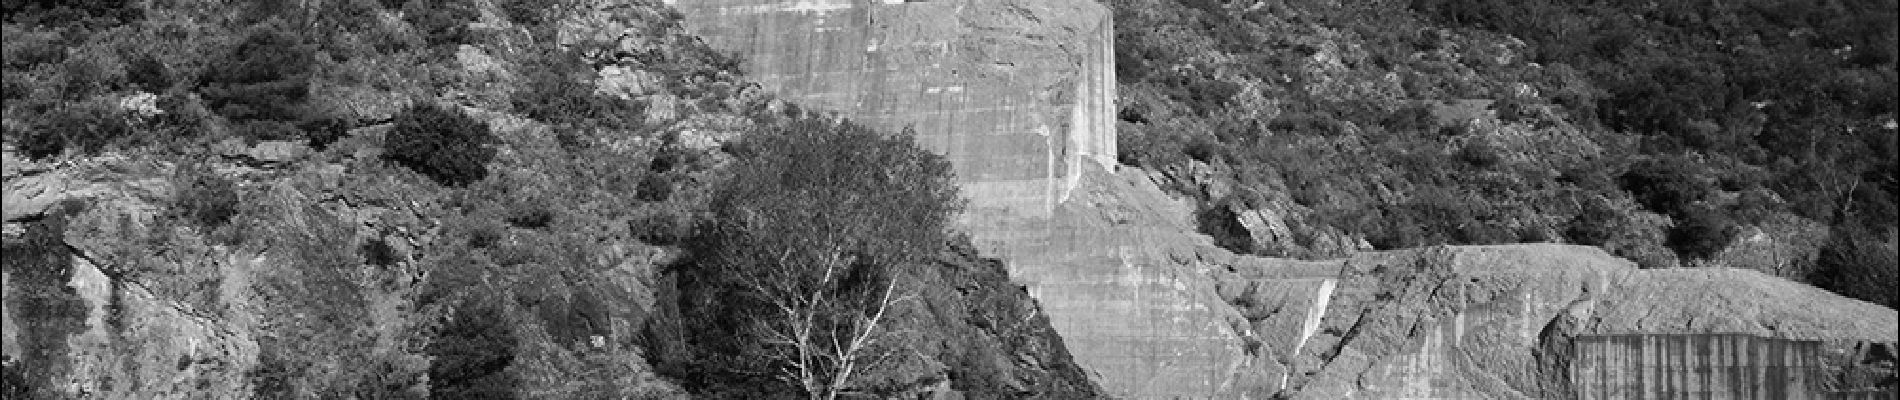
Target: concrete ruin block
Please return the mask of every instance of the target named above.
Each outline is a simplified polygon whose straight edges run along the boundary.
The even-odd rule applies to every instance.
[[[1083,168],[1113,168],[1115,156],[1113,33],[1109,12],[1099,4],[1083,1],[973,0],[918,2],[863,0],[791,1],[763,0],[667,1],[685,15],[684,25],[715,48],[738,53],[747,76],[778,95],[808,108],[838,112],[853,120],[894,133],[910,128],[919,144],[949,158],[975,208],[1045,218],[1077,184]]]

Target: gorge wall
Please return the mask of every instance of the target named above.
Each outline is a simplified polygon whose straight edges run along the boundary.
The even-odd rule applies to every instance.
[[[1293,261],[1233,255],[1196,232],[1186,205],[1162,192],[1143,170],[1115,167],[1113,25],[1102,5],[1087,0],[682,0],[670,2],[685,15],[687,29],[739,57],[747,74],[776,95],[891,131],[912,129],[922,146],[949,156],[973,205],[961,223],[986,256],[1004,259],[1012,278],[1030,289],[1079,364],[1108,392],[1126,398],[1618,398],[1710,393],[1725,398],[1774,398],[1892,391],[1892,361],[1845,349],[1889,348],[1896,339],[1896,311],[1776,278],[1740,270],[1643,270],[1594,248],[1558,245],[1448,247],[1368,253],[1331,261]]]

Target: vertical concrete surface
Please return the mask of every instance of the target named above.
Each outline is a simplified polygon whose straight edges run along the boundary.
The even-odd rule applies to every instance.
[[[1571,372],[1573,385],[1580,399],[1803,399],[1820,397],[1824,370],[1819,361],[1823,342],[1779,339],[1737,334],[1627,334],[1579,336],[1575,340]]]
[[[1196,246],[1192,227],[1156,216],[1187,215],[1185,210],[1116,209],[1171,202],[1144,177],[1115,175],[1115,84],[1111,16],[1103,5],[1088,0],[670,0],[685,17],[685,26],[715,48],[736,53],[747,76],[781,97],[812,109],[838,112],[855,121],[892,132],[912,131],[918,143],[949,158],[971,206],[959,223],[986,255],[1006,260],[1013,279],[1029,288],[1076,359],[1108,392],[1127,398],[1231,397],[1256,385],[1257,373],[1235,328],[1246,323],[1213,293],[1209,279],[1182,263]]]
[[[809,108],[839,112],[860,123],[892,132],[912,130],[918,143],[949,158],[972,202],[973,215],[996,214],[1047,217],[1065,194],[1076,186],[1084,163],[1112,169],[1115,153],[1112,27],[1106,9],[1087,1],[1049,1],[951,0],[926,2],[879,0],[671,0],[671,4],[686,16],[686,26],[715,48],[739,54],[748,77],[785,99]]]

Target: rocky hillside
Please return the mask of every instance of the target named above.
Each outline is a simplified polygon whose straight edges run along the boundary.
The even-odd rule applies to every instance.
[[[931,2],[887,26],[900,61],[946,69],[932,79],[990,84],[967,87],[880,71],[878,83],[929,85],[900,104],[952,93],[1033,92],[1021,127],[1048,122],[1099,135],[1115,99],[1119,147],[1085,134],[1065,145],[1044,129],[1000,132],[979,146],[958,134],[991,134],[945,116],[942,151],[831,112],[859,102],[797,103],[787,97],[888,96],[889,86],[844,90],[793,75],[832,73],[789,62],[785,76],[748,77],[746,60],[721,54],[681,25],[687,18],[659,0],[18,1],[4,1],[4,114],[0,114],[5,258],[0,263],[0,394],[8,398],[1099,398],[1390,398],[1665,397],[1681,394],[1890,396],[1895,389],[1893,85],[1891,10],[1850,5],[1805,8],[1764,0],[1701,14],[1643,3],[1116,0],[1100,4],[1007,0]],[[1027,190],[968,191],[955,172],[966,164],[1036,172]],[[868,0],[781,2],[813,30],[863,36],[818,12],[873,4]],[[919,107],[928,115],[999,111],[986,98]],[[970,214],[968,196],[1037,213]],[[955,231],[957,217],[991,225],[984,243]],[[961,41],[919,40],[916,27],[954,28]],[[1054,31],[1023,42],[1008,36],[1026,25]],[[1568,44],[1561,37],[1598,31],[1626,32]],[[1125,166],[1097,164],[1110,147]],[[747,35],[777,45],[796,35]]]
[[[1815,283],[1834,291],[1894,307],[1896,179],[1896,47],[1900,41],[1894,1],[1818,3],[1775,0],[1679,3],[1444,0],[1347,2],[1303,0],[1269,1],[1114,0],[1121,102],[1122,162],[1154,171],[1169,190],[1196,199],[1200,229],[1239,253],[1306,258],[1340,257],[1357,250],[1406,248],[1429,245],[1558,242],[1597,246],[1649,268],[1731,266]]]
[[[4,367],[7,398],[670,398],[730,389],[733,383],[680,372],[701,360],[676,358],[680,300],[703,295],[670,283],[693,266],[697,227],[718,222],[710,203],[724,189],[729,167],[775,153],[744,150],[743,137],[775,135],[791,124],[841,124],[765,95],[738,75],[732,64],[678,29],[678,15],[657,1],[336,1],[316,2],[6,2],[5,158]],[[920,261],[894,270],[923,291],[894,311],[889,332],[903,332],[910,347],[898,368],[866,370],[846,386],[875,394],[961,392],[980,397],[1088,397],[1094,393],[1031,300],[994,264],[943,240]],[[756,376],[750,390],[790,394],[782,383]]]

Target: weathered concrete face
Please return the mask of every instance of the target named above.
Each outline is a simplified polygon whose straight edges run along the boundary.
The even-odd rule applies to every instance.
[[[1798,399],[1819,397],[1825,374],[1820,358],[1823,347],[1821,341],[1777,339],[1735,334],[1630,334],[1626,335],[1588,335],[1575,338],[1571,370],[1572,383],[1579,399],[1680,398],[1764,399]]]
[[[1046,217],[1077,180],[1085,163],[1111,168],[1116,153],[1112,106],[1114,95],[1112,28],[1106,8],[1087,1],[946,0],[929,2],[880,0],[668,0],[685,15],[685,25],[715,48],[739,54],[748,77],[784,98],[814,109],[839,112],[853,120],[892,132],[912,129],[919,144],[949,157],[972,203],[972,216],[997,213]]]
[[[972,204],[961,224],[986,255],[1006,260],[1013,279],[1030,288],[1075,358],[1110,393],[1131,398],[1228,397],[1264,385],[1238,333],[1242,320],[1213,294],[1211,280],[1180,262],[1211,246],[1198,242],[1189,223],[1164,219],[1187,215],[1184,208],[1153,209],[1170,201],[1143,176],[1112,174],[1115,154],[1112,27],[1105,7],[1087,0],[794,1],[788,0],[682,0],[670,2],[685,15],[685,26],[719,49],[737,53],[747,76],[783,98],[890,131],[912,129],[919,144],[949,157]]]
[[[1610,368],[1605,364],[1572,363],[1572,359],[1611,353],[1590,335],[1735,333],[1778,339],[1894,341],[1896,313],[1784,280],[1733,270],[1639,271],[1630,263],[1589,247],[1550,245],[1457,247],[1360,254],[1350,259],[1310,262],[1236,257],[1196,233],[1185,206],[1172,200],[1136,169],[1108,170],[1114,158],[1112,48],[1107,12],[1087,0],[941,0],[922,2],[855,0],[679,0],[687,28],[740,57],[748,74],[781,97],[890,130],[913,128],[920,144],[950,157],[973,204],[962,225],[984,252],[1007,261],[1013,279],[1029,288],[1076,359],[1110,394],[1130,398],[1515,398],[1569,398],[1620,385],[1614,382],[1571,382],[1573,368]],[[1635,368],[1669,370],[1685,366],[1639,360]],[[1598,353],[1572,354],[1574,344]]]
[[[1893,310],[1747,270],[1723,269],[1640,270],[1595,248],[1555,245],[1513,245],[1434,248],[1361,254],[1350,259],[1312,262],[1248,259],[1220,279],[1223,294],[1254,326],[1249,338],[1277,354],[1259,365],[1282,375],[1277,391],[1288,398],[1832,398],[1845,393],[1891,394],[1894,369],[1885,350],[1900,332],[1900,316]],[[1298,316],[1321,307],[1317,329]],[[1319,291],[1317,282],[1334,282],[1332,291]]]

